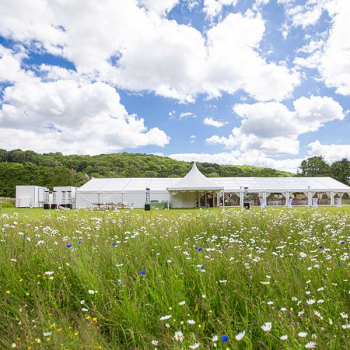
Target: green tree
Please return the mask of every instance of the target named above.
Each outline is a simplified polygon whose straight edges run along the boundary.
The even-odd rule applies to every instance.
[[[350,160],[343,158],[342,160],[333,162],[331,166],[331,173],[333,178],[345,184],[350,185]]]
[[[25,153],[21,150],[17,149],[8,152],[8,161],[9,161],[13,163],[17,163],[24,164],[25,162]]]
[[[6,162],[8,157],[8,152],[6,150],[0,149],[0,162]]]
[[[326,162],[322,156],[316,156],[314,157],[308,158],[307,160],[303,160],[299,168],[299,175],[305,177],[324,177],[331,176],[331,169],[330,165]]]

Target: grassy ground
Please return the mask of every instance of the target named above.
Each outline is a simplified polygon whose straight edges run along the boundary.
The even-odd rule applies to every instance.
[[[14,208],[15,206],[15,199],[5,198],[0,197],[0,207],[5,208]]]
[[[2,210],[0,250],[0,349],[72,349],[191,349],[290,349],[306,348],[333,349],[350,349],[349,331],[350,293],[349,276],[350,208],[320,208],[316,210],[304,208],[293,209],[279,208],[245,210],[235,209],[174,210],[145,212],[140,210],[114,212],[68,211],[52,211],[6,208]]]
[[[34,208],[30,209],[26,208],[15,208],[13,204],[4,205],[1,212],[7,215],[11,215],[15,214],[22,218],[30,219],[34,219],[50,217],[56,218],[62,215],[69,217],[73,215],[84,216],[99,216],[103,217],[111,212],[105,211],[77,210],[45,210],[42,208]],[[184,213],[192,213],[203,214],[209,212],[221,213],[222,208],[205,208],[201,209],[196,208],[192,209],[182,209],[160,210],[152,210],[147,212],[142,209],[125,210],[121,210],[121,213],[126,212],[132,215],[136,214],[151,218],[159,215],[167,217],[176,217]],[[340,208],[327,206],[322,206],[314,210],[322,213],[329,213],[333,214],[338,213],[342,214],[349,213],[350,215],[350,205],[347,205]],[[309,209],[305,207],[294,207],[293,210],[304,212],[309,210],[313,210],[315,209]],[[286,210],[286,207],[274,207],[272,208],[266,208],[267,211]],[[241,211],[241,208],[237,207],[230,208],[224,208],[227,210]],[[249,210],[256,212],[262,210],[258,207],[254,207]]]

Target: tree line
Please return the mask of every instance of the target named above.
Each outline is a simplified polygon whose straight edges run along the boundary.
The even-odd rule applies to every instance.
[[[300,166],[298,170],[298,176],[311,177],[331,177],[347,185],[350,185],[350,160],[346,158],[341,159],[343,160],[336,161],[330,164],[326,162],[322,156],[315,156],[302,161]]]
[[[15,185],[32,185],[45,186],[52,190],[53,186],[81,186],[91,178],[152,177],[183,177],[191,170],[192,163],[174,160],[170,158],[140,153],[129,153],[103,154],[95,156],[81,155],[63,155],[59,153],[51,153],[41,154],[31,151],[14,150],[8,151],[0,149],[0,197],[15,197]],[[321,155],[303,160],[296,175],[274,169],[249,166],[227,165],[220,165],[212,163],[197,163],[199,169],[206,177],[270,177],[293,176],[305,176],[310,177],[329,176],[350,186],[350,160],[344,159],[328,164]]]
[[[95,156],[81,155],[63,155],[59,153],[53,153],[39,154],[33,151],[12,150],[8,151],[0,149],[0,197],[15,197],[15,185],[34,185],[45,186],[52,190],[53,186],[81,186],[91,178],[152,177],[183,177],[191,170],[192,163],[174,160],[170,158],[138,153],[129,153],[103,154]],[[198,168],[205,176],[212,177],[269,177],[292,176],[292,174],[274,169],[246,166],[222,165],[211,163],[198,163]]]

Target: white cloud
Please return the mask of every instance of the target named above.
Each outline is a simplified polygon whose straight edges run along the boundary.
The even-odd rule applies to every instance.
[[[184,0],[187,7],[191,12],[195,7],[199,5],[199,0]]]
[[[293,103],[296,113],[296,121],[303,124],[299,127],[300,133],[316,131],[323,126],[325,122],[329,122],[335,120],[343,120],[345,116],[343,109],[339,103],[330,97],[311,96],[310,98],[302,97],[297,100]]]
[[[206,15],[207,17],[212,18],[217,16],[221,13],[223,6],[236,6],[238,0],[204,0],[204,4],[203,11]]]
[[[194,143],[196,139],[196,136],[195,135],[191,135],[189,141],[190,143]]]
[[[298,72],[289,70],[286,66],[279,66],[274,63],[268,63],[256,52],[264,35],[265,27],[264,22],[259,15],[255,16],[251,14],[244,16],[240,14],[230,14],[219,24],[208,31],[208,58],[207,63],[208,67],[204,81],[207,92],[213,96],[220,96],[220,90],[232,94],[241,88],[260,101],[274,100],[282,100],[290,96],[296,86],[300,84],[300,78]]]
[[[275,156],[288,154],[295,155],[299,154],[299,143],[298,136],[303,133],[315,131],[322,127],[326,122],[344,119],[345,115],[343,110],[339,103],[328,97],[311,96],[310,98],[301,97],[293,103],[294,107],[293,112],[282,104],[274,102],[247,104],[237,104],[232,107],[234,111],[242,120],[241,127],[232,129],[232,134],[227,137],[214,135],[206,140],[208,145],[221,145],[231,151],[212,154],[194,153],[169,155],[171,158],[189,161],[204,161],[222,164],[243,164],[268,167],[293,172],[295,172],[303,159],[279,159]],[[325,154],[328,158],[328,150],[334,154],[338,151],[338,157],[341,158],[347,155],[348,149],[340,153],[340,146],[334,145],[332,150],[325,148],[330,146],[323,146],[316,143],[308,145],[311,149],[308,155]]]
[[[184,112],[180,114],[179,118],[180,120],[185,119],[189,117],[196,118],[196,116],[191,112]]]
[[[212,117],[206,117],[203,121],[204,124],[206,125],[213,126],[219,128],[224,126],[228,124],[228,122],[214,120]]]
[[[296,173],[298,167],[303,159],[294,159],[278,160],[266,157],[262,152],[256,151],[248,152],[240,155],[234,151],[232,152],[226,152],[214,154],[202,153],[171,154],[169,157],[173,159],[186,161],[190,161],[207,162],[220,164],[239,165],[249,165],[272,168],[280,170],[289,172]]]
[[[350,96],[350,53],[349,49],[350,45],[350,36],[348,35],[350,18],[350,2],[347,0],[337,0],[329,4],[328,10],[333,20],[333,24],[327,42],[326,42],[319,61],[320,64],[318,68],[320,73],[328,87],[336,88],[336,92],[341,95]]]
[[[323,40],[312,40],[307,44],[305,45],[301,48],[297,50],[297,52],[308,53],[310,54],[315,52],[315,51],[319,50],[323,48],[324,42]]]
[[[107,0],[102,3],[97,0],[73,0],[68,3],[53,1],[28,0],[24,3],[20,0],[3,0],[0,9],[0,35],[23,42],[33,48],[56,55],[61,55],[75,64],[78,74],[94,81],[102,81],[124,89],[135,91],[152,91],[161,96],[177,99],[183,102],[193,102],[198,94],[204,93],[212,97],[220,96],[222,92],[232,94],[241,89],[260,101],[281,100],[290,96],[296,86],[300,84],[299,73],[272,62],[267,63],[258,53],[259,46],[264,34],[265,26],[263,19],[249,11],[244,15],[238,13],[229,15],[222,21],[203,34],[190,25],[181,25],[158,14],[169,10],[179,2],[172,0],[143,0],[150,7],[157,11],[148,11],[139,5],[138,0]],[[237,1],[229,0],[218,0],[219,5],[232,5]]]
[[[0,134],[7,136],[0,139],[0,147],[7,149],[29,149],[40,152],[59,151],[64,153],[93,154],[116,151],[125,148],[136,148],[142,146],[153,145],[162,147],[169,143],[170,138],[162,131],[157,128],[147,129],[143,119],[133,115],[129,115],[120,101],[119,95],[115,89],[101,82],[91,83],[79,82],[68,79],[43,83],[39,78],[33,76],[31,72],[26,72],[19,70],[17,65],[10,65],[9,76],[13,76],[14,85],[7,87],[4,91],[3,103],[0,112]]]
[[[331,163],[335,161],[340,160],[344,158],[350,158],[350,146],[349,144],[345,145],[333,144],[327,145],[321,144],[321,142],[317,140],[313,142],[308,145],[310,149],[308,152],[309,157],[310,156],[322,156],[326,159],[325,160]]]
[[[145,5],[149,10],[153,10],[160,14],[163,14],[170,11],[172,9],[179,3],[179,0],[139,0],[140,5]]]
[[[348,33],[350,17],[350,1],[346,0],[314,0],[309,2],[304,6],[293,7],[291,4],[288,8],[287,13],[292,19],[293,25],[298,26],[299,25],[303,27],[316,24],[323,11],[327,11],[331,19],[331,25],[328,33],[328,37],[324,38],[324,33],[320,33],[320,38],[311,37],[310,43],[299,50],[301,54],[305,53],[310,55],[304,56],[299,55],[294,61],[295,64],[304,67],[314,69],[318,69],[320,77],[328,87],[335,88],[337,93],[346,96],[350,96],[350,53],[349,49],[350,45],[350,37]]]
[[[299,26],[305,29],[306,27],[314,25],[319,21],[323,12],[326,8],[329,3],[333,1],[339,1],[337,0],[309,0],[304,4],[300,5],[296,5],[294,0],[279,0],[278,3],[284,4],[287,17],[292,26],[297,27]]]
[[[0,44],[0,82],[6,82],[11,83],[16,81],[20,79],[25,79],[26,75],[24,71],[22,70],[21,65],[21,60],[26,57],[27,57],[25,53],[22,48],[19,48],[18,52],[13,52]]]
[[[285,9],[286,18],[284,23],[282,27],[282,34],[285,40],[289,34],[291,27],[300,27],[306,29],[307,27],[316,25],[319,21],[328,4],[332,1],[338,1],[336,0],[308,0],[301,4],[298,3],[294,0],[278,0],[277,3],[284,5]],[[305,39],[306,39],[308,35],[305,35]]]
[[[229,150],[236,149],[243,153],[250,152],[257,149],[266,154],[273,155],[271,156],[290,154],[295,155],[299,153],[299,142],[296,136],[285,137],[281,136],[268,138],[262,138],[257,136],[253,134],[244,134],[240,132],[239,127],[232,130],[232,134],[227,137],[214,135],[206,140],[207,145],[222,145]]]
[[[312,8],[306,9],[302,6],[298,6],[290,10],[289,13],[292,17],[293,25],[296,26],[302,26],[300,27],[305,28],[308,26],[316,24],[322,15],[323,9],[321,5],[316,5],[318,6],[313,6]]]
[[[345,116],[344,112],[340,104],[329,97],[312,96],[309,98],[301,97],[293,103],[294,107],[294,111],[290,111],[287,107],[280,103],[274,102],[250,104],[238,104],[234,105],[233,109],[236,114],[242,118],[241,127],[232,129],[232,134],[227,137],[214,135],[206,140],[207,145],[221,145],[230,150],[235,149],[245,153],[257,149],[266,154],[276,155],[281,154],[293,154],[295,155],[299,153],[299,144],[298,135],[309,132],[317,131],[320,128],[327,122],[335,120],[342,120]]]
[[[256,0],[255,3],[255,5],[259,7],[262,6],[266,5],[271,1],[269,0]]]

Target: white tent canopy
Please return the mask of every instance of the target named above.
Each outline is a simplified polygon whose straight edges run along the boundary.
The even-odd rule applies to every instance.
[[[217,191],[224,190],[224,187],[221,185],[219,185],[215,182],[210,180],[203,175],[198,169],[195,162],[190,172],[186,176],[180,180],[174,185],[167,188],[167,190],[171,192],[186,191]]]
[[[343,184],[331,178],[327,177],[306,178],[304,177],[239,177],[226,177],[224,178],[210,178],[210,182],[203,186],[203,182],[199,185],[195,185],[191,188],[187,187],[190,190],[200,189],[204,188],[212,190],[223,190],[226,192],[239,192],[242,188],[247,187],[249,192],[260,192],[264,191],[275,192],[303,192],[309,190],[315,192],[321,191],[324,192],[330,191],[337,192],[350,192],[350,187]],[[113,178],[109,179],[92,179],[77,190],[77,192],[90,192],[95,193],[99,192],[140,191],[144,191],[147,187],[154,191],[178,191],[180,186],[184,189],[187,188],[179,182],[185,179],[177,178]]]
[[[233,191],[232,192],[238,191],[242,188],[247,187],[249,192],[260,192],[264,191],[275,192],[303,192],[309,190],[315,192],[320,192],[318,191],[326,192],[331,191],[336,192],[344,190],[349,193],[350,187],[345,185],[344,184],[329,177],[228,177],[226,178],[210,178],[213,182],[224,187],[225,192]]]
[[[306,193],[311,199],[312,193],[329,193],[331,197],[340,193],[350,193],[350,187],[343,184],[329,177],[315,177],[311,178],[303,177],[239,177],[207,178],[200,172],[195,163],[190,172],[183,178],[127,178],[93,179],[88,182],[77,190],[76,199],[76,204],[77,208],[88,208],[96,204],[110,202],[114,203],[119,202],[127,202],[129,206],[142,208],[145,204],[146,188],[150,188],[151,196],[151,200],[162,202],[167,202],[173,207],[195,207],[200,205],[201,194],[209,193],[217,197],[216,204],[220,203],[219,199],[220,193],[235,193],[239,195],[244,193],[256,193],[267,195],[270,193],[281,193],[285,195],[295,193]],[[241,203],[243,198],[241,195]]]

